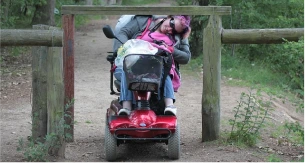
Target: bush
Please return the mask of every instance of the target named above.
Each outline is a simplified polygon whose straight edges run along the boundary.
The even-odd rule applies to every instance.
[[[273,55],[269,55],[267,59],[269,60],[271,64],[270,65],[271,69],[275,71],[276,72],[280,72],[289,78],[290,82],[289,85],[291,89],[294,89],[299,96],[302,97],[304,96],[304,43],[304,38],[302,38],[297,42],[285,42],[282,47],[275,50],[275,54]]]
[[[250,93],[249,94],[243,93],[241,94],[240,99],[237,106],[233,109],[234,114],[234,118],[229,120],[229,124],[232,126],[231,131],[231,132],[227,141],[232,143],[243,144],[248,146],[252,146],[255,145],[257,140],[260,136],[259,130],[264,126],[265,119],[268,118],[268,114],[271,109],[270,105],[270,101],[264,102],[266,101],[263,101],[261,96],[259,92],[258,91],[256,95],[250,91]]]

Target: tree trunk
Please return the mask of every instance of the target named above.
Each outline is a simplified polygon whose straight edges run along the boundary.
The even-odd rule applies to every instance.
[[[35,8],[36,8],[33,19],[32,20],[32,25],[38,24],[42,24],[46,25],[55,26],[54,12],[55,4],[55,0],[47,0],[47,3],[41,6],[40,5],[36,5]]]
[[[92,5],[93,4],[93,0],[86,0],[86,5]]]
[[[11,1],[9,0],[5,1],[1,1],[1,6],[5,6],[3,14],[4,14],[3,17],[4,18],[1,18],[1,22],[3,19],[3,21],[5,24],[8,20],[9,14],[9,10]]]
[[[122,0],[116,0],[116,4],[119,5],[123,4],[122,3]]]
[[[116,4],[116,0],[107,0],[107,5],[111,5]]]
[[[202,42],[203,38],[202,29],[206,26],[207,22],[207,18],[206,20],[204,20],[200,17],[204,17],[199,15],[200,16],[193,16],[192,19],[194,21],[191,21],[192,32],[191,35],[192,40],[190,43],[190,50],[192,54],[193,57],[197,57],[201,55],[203,51],[202,44],[204,43]],[[196,0],[192,2],[194,6],[195,5],[204,6],[208,6],[209,4],[209,0]],[[199,21],[198,19],[199,17]]]
[[[209,4],[209,0],[198,0],[199,6],[208,6]]]
[[[9,13],[8,15],[11,1],[6,1],[6,2],[5,6],[6,4],[4,13],[5,15],[5,23],[8,19]]]
[[[221,35],[222,23],[220,15],[211,15],[207,26],[204,30],[203,35],[203,80],[202,103],[202,141],[210,141],[218,139],[219,135],[220,125],[220,91],[221,69]]]

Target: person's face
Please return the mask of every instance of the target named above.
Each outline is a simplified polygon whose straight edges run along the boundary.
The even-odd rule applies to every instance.
[[[161,27],[161,32],[167,34],[171,34],[182,33],[184,28],[183,27],[183,26],[180,19],[169,18],[165,20]]]

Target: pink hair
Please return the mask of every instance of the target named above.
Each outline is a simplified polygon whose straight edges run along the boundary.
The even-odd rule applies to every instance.
[[[190,22],[191,20],[190,16],[186,15],[177,15],[173,17],[179,19],[180,19],[182,23],[183,26],[185,26],[185,28],[190,26]]]

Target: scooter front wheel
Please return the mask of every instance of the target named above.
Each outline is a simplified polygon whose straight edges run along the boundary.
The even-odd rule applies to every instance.
[[[180,158],[180,128],[178,124],[177,124],[175,133],[173,133],[173,135],[169,138],[168,143],[168,154],[169,158],[175,160]]]
[[[116,154],[117,142],[116,138],[112,135],[109,129],[109,126],[107,121],[106,120],[105,131],[105,150],[106,160],[109,161],[115,161],[116,159]]]

